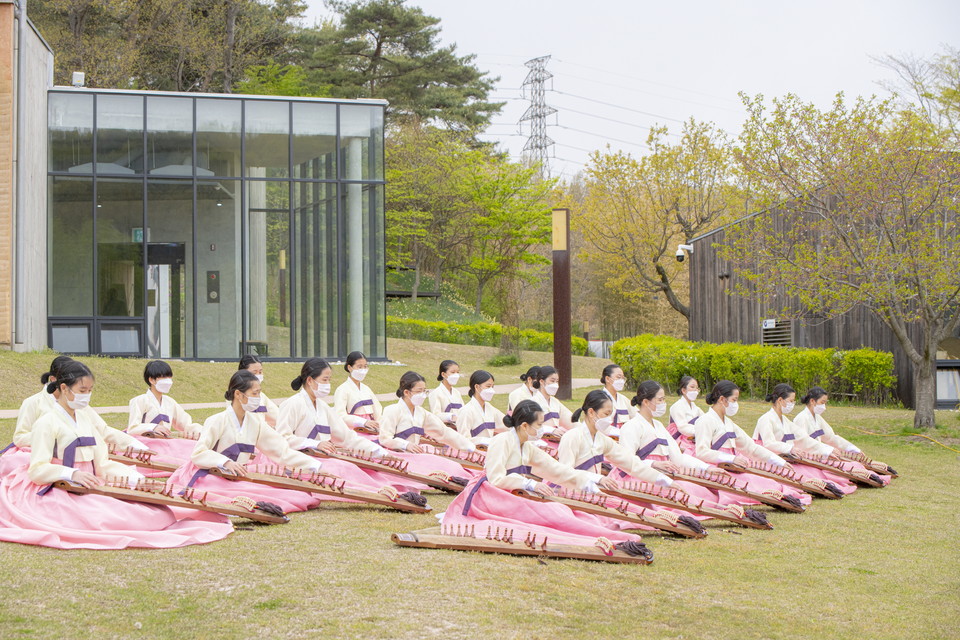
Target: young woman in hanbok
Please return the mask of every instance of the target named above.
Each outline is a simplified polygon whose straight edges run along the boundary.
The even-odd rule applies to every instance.
[[[461,378],[460,367],[454,360],[444,360],[440,365],[437,380],[440,384],[430,394],[430,412],[449,427],[456,428],[457,418],[464,404],[460,391],[455,388]]]
[[[491,404],[495,393],[494,385],[495,381],[493,375],[483,370],[477,370],[470,377],[468,394],[471,399],[461,411],[457,421],[457,430],[462,437],[469,440],[479,448],[486,449],[493,435],[506,429],[502,425],[503,413]]]
[[[540,405],[544,412],[544,434],[551,434],[558,438],[573,425],[572,412],[555,397],[559,389],[559,374],[553,366],[544,366],[539,368],[537,375],[537,384],[538,392],[534,398]]]
[[[677,394],[681,397],[670,407],[667,428],[671,435],[677,442],[683,452],[691,455],[694,451],[695,424],[698,419],[704,415],[703,411],[695,402],[700,393],[699,385],[696,379],[690,376],[682,376]]]
[[[675,440],[661,422],[657,419],[666,414],[667,407],[664,388],[658,383],[649,379],[639,385],[636,395],[630,402],[637,408],[637,415],[621,427],[620,445],[639,458],[650,462],[655,469],[664,473],[671,473],[685,469],[720,471],[707,463],[683,452]],[[739,496],[725,492],[721,492],[682,480],[674,480],[674,487],[681,489],[695,498],[723,506],[733,504],[745,503]],[[630,474],[620,469],[613,476],[623,478]],[[754,504],[749,499],[746,503]]]
[[[261,403],[257,410],[258,413],[262,413],[268,425],[276,428],[278,418],[280,413],[279,408],[265,393],[261,392]],[[239,361],[238,370],[246,370],[254,374],[262,386],[264,379],[263,366],[260,360],[256,356],[247,354],[243,356]]]
[[[400,379],[397,391],[398,402],[389,406],[384,410],[380,426],[379,444],[391,451],[391,455],[407,461],[410,470],[423,475],[439,472],[450,476],[469,480],[474,474],[453,460],[430,453],[429,446],[420,446],[420,438],[425,435],[456,450],[467,451],[476,451],[476,446],[453,429],[448,428],[435,416],[422,408],[427,398],[426,384],[422,375],[409,370]]]
[[[798,436],[804,436],[820,445],[815,449],[809,452],[824,455],[845,453],[848,454],[858,454],[862,452],[859,448],[847,440],[836,434],[832,428],[822,417],[827,408],[828,392],[821,387],[812,387],[800,401],[804,407],[793,421],[794,431]],[[850,464],[853,468],[866,469],[861,463],[845,460],[843,464]],[[891,476],[878,474],[885,485],[889,483]]]
[[[626,377],[621,367],[615,364],[611,364],[604,367],[600,380],[604,386],[604,390],[613,403],[614,412],[612,416],[613,421],[611,429],[607,435],[614,438],[619,437],[621,428],[624,424],[636,415],[636,409],[632,406],[628,397],[622,393],[626,383]]]
[[[510,493],[519,489],[550,496],[555,494],[551,484],[573,490],[597,493],[600,487],[616,485],[613,481],[593,472],[575,469],[556,460],[534,444],[542,436],[543,410],[534,400],[523,400],[515,406],[512,416],[505,416],[502,421],[507,430],[493,437],[486,455],[485,474],[473,479],[440,517],[443,524],[474,526],[478,535],[488,527],[514,530],[514,537],[522,538],[530,531],[557,543],[594,545],[600,538],[615,542],[639,541],[639,537],[610,526],[609,519],[573,510],[563,504],[530,500]],[[540,481],[533,479],[531,475],[541,477]]]
[[[379,430],[383,408],[373,391],[363,382],[369,370],[368,363],[363,353],[355,351],[347,355],[344,368],[350,377],[335,390],[332,406],[339,416],[349,427],[374,440]]]
[[[300,375],[292,380],[291,387],[296,393],[282,403],[276,428],[292,448],[299,451],[314,449],[331,454],[341,449],[375,458],[382,458],[388,453],[385,449],[371,440],[362,437],[347,426],[325,401],[330,395],[332,371],[328,363],[321,358],[309,358],[302,366]],[[375,492],[385,486],[390,485],[401,491],[418,490],[426,487],[418,483],[406,481],[396,476],[360,468],[350,462],[336,459],[323,459],[324,471],[336,475],[353,487]]]
[[[538,393],[537,389],[538,385],[537,381],[537,377],[540,367],[536,366],[531,366],[527,372],[518,376],[522,384],[511,392],[508,397],[508,415],[512,413],[512,409],[522,400],[533,400]]]
[[[148,387],[146,392],[130,400],[126,432],[157,453],[151,458],[155,461],[179,466],[189,461],[196,439],[200,435],[201,425],[194,422],[191,416],[169,394],[173,385],[173,371],[169,364],[159,359],[147,363],[144,370],[143,378]],[[144,471],[149,475],[157,475],[157,472]]]
[[[105,484],[106,479],[126,479],[132,486],[143,477],[135,468],[109,460],[107,447],[97,428],[82,409],[88,406],[94,387],[94,376],[84,364],[73,362],[63,367],[56,382],[49,383],[60,390],[56,405],[35,422],[31,435],[30,464],[19,467],[0,480],[0,540],[65,549],[119,549],[131,547],[168,548],[211,542],[226,537],[234,529],[225,517],[202,512],[129,502],[106,496],[91,494],[75,494],[50,486],[56,481],[68,481],[89,488]]]
[[[785,460],[755,442],[730,419],[739,411],[739,388],[731,381],[721,380],[712,389],[706,400],[711,408],[695,422],[695,457],[711,464],[732,463],[747,467],[751,460],[790,468]],[[734,474],[737,480],[745,483],[751,491],[776,491],[798,499],[804,505],[810,504],[813,498],[807,493],[768,478],[746,472]]]
[[[839,460],[827,446],[809,437],[806,433],[797,429],[788,416],[794,410],[796,394],[794,389],[788,384],[782,383],[776,385],[771,393],[765,398],[771,405],[771,409],[759,418],[753,435],[754,440],[769,450],[782,456],[786,456],[796,451],[831,456]],[[790,462],[798,473],[805,477],[818,479],[832,483],[845,494],[853,493],[857,488],[855,483],[839,475],[794,460]]]
[[[241,496],[278,505],[286,512],[302,511],[317,506],[322,498],[312,493],[279,488],[242,481],[248,471],[246,466],[259,451],[272,463],[291,469],[309,472],[320,470],[324,466],[321,460],[292,449],[284,436],[268,425],[256,409],[260,404],[260,384],[255,375],[245,370],[238,370],[232,376],[224,396],[229,405],[225,410],[210,417],[205,421],[188,463],[177,469],[168,481],[168,486],[176,493],[193,486],[197,492],[209,492],[211,498],[229,502],[233,498]],[[208,473],[213,467],[236,477],[236,481]]]

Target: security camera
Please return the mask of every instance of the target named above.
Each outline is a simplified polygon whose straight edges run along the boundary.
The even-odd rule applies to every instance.
[[[679,262],[683,262],[685,259],[685,254],[683,250],[678,248],[675,255],[676,255],[676,260]]]
[[[678,262],[683,262],[685,259],[685,252],[693,253],[694,249],[693,245],[687,244],[679,244],[676,253],[676,258]]]

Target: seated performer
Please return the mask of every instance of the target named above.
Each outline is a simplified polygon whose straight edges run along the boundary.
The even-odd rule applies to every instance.
[[[693,443],[695,432],[694,425],[698,419],[704,415],[703,410],[694,403],[700,392],[699,384],[696,379],[690,376],[682,376],[678,391],[680,398],[670,407],[668,429],[674,439],[676,439],[681,449],[686,453],[693,454]]]
[[[60,368],[58,380],[50,383],[49,392],[59,388],[58,403],[35,422],[31,435],[30,464],[21,466],[0,480],[0,540],[58,548],[119,549],[131,547],[168,548],[211,542],[226,537],[234,529],[224,516],[123,501],[103,495],[70,493],[50,486],[54,482],[66,480],[88,488],[104,485],[106,479],[127,479],[132,485],[144,477],[133,468],[110,460],[106,445],[96,427],[82,409],[88,406],[94,386],[94,377],[86,366],[78,362],[71,362]]]
[[[799,432],[787,416],[794,410],[796,391],[789,385],[782,383],[775,386],[772,393],[765,398],[771,405],[771,410],[759,418],[753,435],[754,440],[769,450],[786,457],[796,450],[800,452],[818,450],[824,445]],[[856,484],[849,480],[831,472],[810,466],[795,460],[790,463],[804,477],[820,479],[832,483],[846,495],[856,490]]]
[[[511,414],[513,409],[520,401],[534,399],[537,392],[538,383],[537,382],[537,377],[540,367],[536,366],[531,366],[527,372],[518,376],[523,384],[512,391],[508,397],[508,408],[507,415]]]
[[[168,485],[173,491],[180,491],[187,487],[196,487],[197,491],[207,492],[227,503],[238,495],[278,505],[286,512],[301,511],[317,506],[322,498],[314,494],[241,481],[247,473],[246,466],[258,451],[273,463],[284,467],[314,472],[323,466],[321,461],[291,448],[284,437],[266,423],[262,414],[255,412],[260,403],[260,384],[255,375],[245,370],[238,370],[232,376],[224,396],[230,404],[225,410],[212,416],[205,421],[188,463],[180,467],[170,478]],[[236,481],[208,473],[210,468],[217,468],[236,477]]]
[[[384,410],[380,426],[379,444],[392,451],[391,455],[407,461],[409,470],[426,475],[437,471],[459,478],[471,478],[474,474],[452,460],[430,453],[433,449],[419,443],[421,436],[427,436],[454,449],[465,451],[476,451],[476,447],[470,440],[463,437],[455,430],[447,428],[437,417],[422,408],[427,396],[425,380],[419,373],[409,371],[401,376],[396,394],[399,400]]]
[[[256,412],[265,414],[264,417],[268,425],[276,428],[277,420],[279,416],[279,407],[272,400],[267,397],[265,393],[261,393],[261,403]],[[256,356],[247,354],[240,359],[238,370],[247,370],[254,374],[262,386],[264,380],[263,367],[262,363]]]
[[[336,453],[338,448],[353,453],[365,454],[375,458],[382,458],[387,453],[384,448],[347,427],[325,400],[330,395],[332,370],[328,363],[321,358],[309,358],[302,366],[300,375],[291,381],[291,386],[297,393],[286,400],[282,404],[276,429],[287,441],[291,448],[299,451],[313,449],[330,454]],[[347,461],[332,459],[323,459],[324,471],[336,475],[346,481],[348,485],[367,490],[376,491],[383,486],[390,485],[403,491],[422,488],[418,483],[404,482],[393,476],[361,468]]]
[[[463,407],[463,399],[459,391],[455,388],[461,377],[459,364],[452,360],[444,360],[440,365],[437,380],[441,383],[430,395],[430,411],[449,427],[456,427],[458,414]]]
[[[348,426],[365,434],[374,435],[378,433],[383,409],[380,402],[370,388],[362,383],[369,370],[367,361],[363,353],[355,351],[347,355],[344,367],[345,371],[349,374],[349,378],[338,387],[334,394],[332,406],[339,416]]]
[[[553,366],[541,366],[537,374],[537,384],[538,392],[534,398],[540,405],[544,412],[544,428],[546,434],[552,434],[559,438],[563,432],[572,427],[572,412],[555,397],[559,389],[559,374]]]
[[[485,449],[493,435],[506,430],[502,425],[503,413],[493,406],[492,401],[495,394],[494,385],[495,381],[493,375],[483,370],[477,370],[470,377],[468,394],[471,399],[460,413],[456,426],[460,435],[469,440],[479,447]]]
[[[714,387],[705,402],[712,407],[695,422],[695,457],[711,464],[732,463],[748,468],[753,460],[778,466],[789,466],[782,458],[756,443],[730,419],[739,411],[739,388],[731,381],[721,380]],[[803,504],[810,504],[813,498],[808,494],[770,479],[746,472],[736,474],[736,479],[746,484],[749,489],[756,492],[775,491],[798,499]]]
[[[533,444],[542,437],[543,409],[534,400],[523,400],[515,406],[512,416],[504,416],[503,423],[508,429],[492,438],[485,460],[485,474],[474,479],[451,503],[441,520],[444,525],[474,525],[479,532],[488,526],[515,529],[515,535],[535,532],[559,543],[580,544],[594,544],[599,537],[614,541],[639,541],[639,537],[610,527],[607,518],[572,510],[565,505],[552,502],[537,502],[513,495],[511,491],[520,489],[549,496],[555,494],[549,483],[573,490],[596,493],[599,486],[615,486],[614,482],[596,473],[575,469],[556,460]],[[531,474],[543,479],[532,479]]]
[[[612,401],[614,410],[612,427],[608,435],[612,437],[619,437],[621,426],[636,415],[636,411],[627,396],[622,393],[626,383],[626,377],[621,367],[615,364],[605,366],[601,375],[600,381],[604,386],[604,390]]]

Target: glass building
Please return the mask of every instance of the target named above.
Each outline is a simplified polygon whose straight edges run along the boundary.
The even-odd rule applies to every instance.
[[[342,357],[357,348],[373,358],[385,358],[383,104],[378,102],[56,88],[48,91],[48,345],[59,352],[192,359],[234,359],[246,352],[269,358]]]

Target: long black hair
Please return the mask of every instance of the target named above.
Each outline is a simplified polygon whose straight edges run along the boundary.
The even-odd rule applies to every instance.
[[[502,421],[503,425],[509,428],[518,428],[523,424],[533,424],[537,419],[537,414],[543,414],[543,410],[539,403],[532,400],[523,400],[517,404],[513,411],[512,415],[505,415]]]
[[[257,356],[250,354],[242,356],[239,362],[238,370],[246,370],[253,364],[262,364],[260,360]]]
[[[643,400],[648,400],[653,401],[659,392],[664,387],[654,380],[647,380],[640,384],[635,396],[631,400],[631,405],[634,406],[641,407]]]
[[[487,371],[483,370],[477,370],[472,373],[469,382],[470,389],[469,387],[468,395],[472,398],[475,394],[475,387],[488,381],[495,379],[493,375]]]
[[[318,377],[326,370],[331,367],[323,358],[313,357],[304,362],[301,369],[300,375],[291,381],[291,388],[296,391],[300,390],[308,378],[314,378]]]
[[[41,383],[45,385],[49,383],[51,377],[55,379],[59,377],[59,373],[66,364],[73,361],[72,357],[61,355],[56,357],[55,357],[51,363],[49,370],[41,375]]]
[[[418,373],[413,371],[407,371],[401,376],[396,394],[398,398],[403,398],[403,392],[407,390],[411,390],[418,382],[425,381],[424,377]]]
[[[706,403],[709,405],[714,405],[721,397],[728,398],[732,396],[739,388],[736,384],[728,380],[721,380],[716,383],[706,399]]]
[[[235,371],[231,378],[227,389],[224,396],[227,401],[232,403],[236,391],[246,394],[253,384],[259,382],[254,374],[244,369]]]
[[[362,352],[358,351],[354,351],[349,353],[345,361],[344,370],[348,372],[351,370],[348,368],[354,366],[356,362],[362,359],[366,361],[366,356]]]
[[[597,413],[607,403],[611,403],[610,397],[602,390],[596,389],[587,393],[581,407],[574,412],[571,419],[574,422],[579,422],[581,417],[586,414],[587,410],[592,409]]]
[[[615,371],[623,368],[618,365],[614,363],[609,364],[603,369],[600,380],[601,384],[606,385],[606,378],[612,376]]]
[[[94,378],[93,374],[87,366],[80,362],[73,360],[63,364],[55,381],[52,381],[47,384],[47,393],[52,394],[63,385],[69,388],[76,384],[80,380],[85,377],[89,377]]]
[[[802,404],[807,405],[810,401],[814,400],[818,400],[822,397],[828,395],[827,391],[821,387],[815,386],[808,390],[805,396],[801,399]]]
[[[457,362],[448,359],[441,362],[439,366],[439,372],[437,378],[438,383],[443,381],[443,373],[446,373],[451,367],[456,365],[458,366]]]
[[[774,403],[779,399],[786,399],[796,391],[789,384],[781,383],[775,386],[770,394],[767,395],[765,399],[767,403]]]

